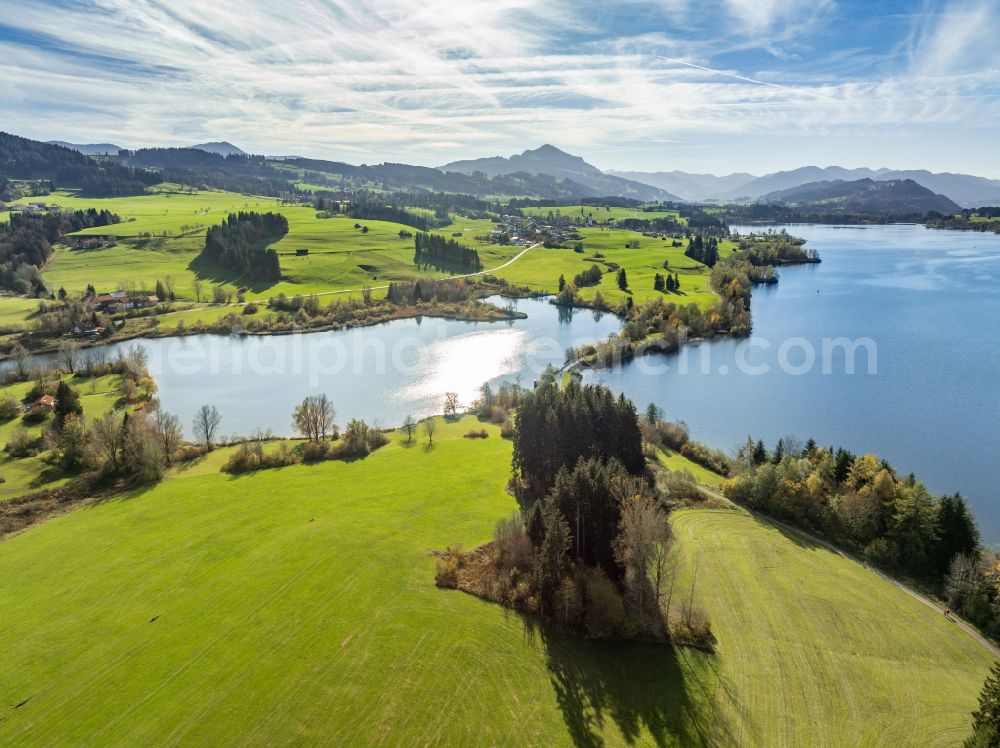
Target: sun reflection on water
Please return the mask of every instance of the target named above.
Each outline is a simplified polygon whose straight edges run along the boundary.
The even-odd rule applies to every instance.
[[[429,412],[439,412],[444,392],[456,392],[463,407],[478,398],[478,390],[481,383],[520,371],[524,364],[528,348],[528,336],[525,331],[516,329],[492,329],[472,332],[433,342],[422,351],[420,364],[410,377],[411,381],[397,392],[398,400],[417,400],[428,403]]]

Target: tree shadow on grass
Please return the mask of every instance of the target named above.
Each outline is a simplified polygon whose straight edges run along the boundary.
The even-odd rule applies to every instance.
[[[702,661],[714,659],[708,655],[657,644],[589,640],[542,625],[534,617],[522,616],[526,636],[544,646],[550,680],[573,745],[591,748],[605,745],[606,727],[612,722],[628,744],[652,742],[659,746],[676,745],[727,745],[739,742],[715,710],[720,675],[714,665],[706,668]]]
[[[245,287],[256,293],[261,293],[274,286],[276,282],[270,281],[266,282],[250,281],[243,276],[219,267],[199,254],[187,266],[199,279],[212,285],[227,284],[240,288]]]
[[[764,526],[778,531],[783,537],[804,550],[821,551],[829,553],[839,554],[839,551],[834,551],[822,542],[801,533],[813,534],[808,530],[798,531],[778,522],[784,521],[775,520],[765,515],[753,514],[754,518]],[[836,548],[837,544],[832,541],[827,541]],[[847,549],[845,552],[850,553]]]

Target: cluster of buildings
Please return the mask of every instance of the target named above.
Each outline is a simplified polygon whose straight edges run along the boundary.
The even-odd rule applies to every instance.
[[[518,246],[529,246],[543,240],[559,244],[571,240],[578,226],[571,223],[564,217],[556,217],[552,220],[537,216],[522,216],[506,215],[499,219],[494,219],[497,225],[491,232],[491,240],[495,243],[507,243]]]
[[[130,295],[124,291],[111,291],[113,292],[88,295],[84,303],[88,309],[110,314],[135,309],[141,309],[151,307],[160,303],[160,299],[154,294],[140,294]]]
[[[6,207],[10,212],[16,212],[37,213],[46,211],[53,212],[57,212],[61,210],[57,205],[48,205],[44,202],[30,202],[26,204],[15,203]]]

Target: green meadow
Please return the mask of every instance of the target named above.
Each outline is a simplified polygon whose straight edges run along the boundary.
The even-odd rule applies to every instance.
[[[4,644],[4,667],[0,669],[0,742],[21,745],[270,745],[278,743],[409,745],[430,743],[568,745],[953,745],[968,730],[968,715],[991,657],[947,620],[857,564],[788,536],[740,511],[684,511],[674,517],[676,597],[692,597],[707,609],[719,645],[716,655],[651,645],[595,642],[558,634],[490,603],[434,587],[434,551],[455,542],[470,547],[490,539],[493,524],[516,506],[505,490],[512,449],[492,425],[483,441],[462,438],[479,421],[467,418],[440,426],[432,448],[395,433],[390,444],[362,461],[302,465],[235,478],[218,472],[223,451],[172,474],[160,485],[56,517],[0,544],[0,639]]]
[[[679,453],[671,450],[661,450],[656,453],[659,464],[671,471],[687,471],[693,476],[697,483],[708,486],[719,487],[725,478],[688,459]]]
[[[46,461],[46,451],[33,457],[17,458],[6,452],[0,452],[0,501],[56,486],[66,481],[70,476],[57,466],[53,466]],[[80,394],[85,417],[94,419],[115,408],[119,395],[120,378],[116,374],[90,379],[64,377]],[[20,417],[0,422],[0,445],[6,445],[16,431],[22,429],[34,437],[40,437],[51,425],[52,416],[43,421],[35,423],[26,422]],[[0,386],[0,398],[11,396],[23,402],[34,385],[31,381]]]
[[[413,239],[400,237],[400,230],[414,233],[412,228],[386,221],[359,221],[348,217],[320,218],[310,206],[283,205],[274,199],[214,191],[172,190],[167,185],[147,195],[117,198],[84,198],[71,191],[54,192],[46,201],[69,210],[92,208],[111,210],[123,217],[123,223],[81,231],[81,235],[115,236],[115,245],[92,250],[59,245],[42,275],[51,286],[79,296],[89,283],[104,291],[129,283],[152,288],[158,279],[171,278],[180,300],[195,301],[195,280],[200,280],[207,300],[211,284],[245,285],[239,277],[198,261],[206,229],[236,210],[279,211],[289,219],[289,233],[274,245],[280,256],[283,280],[269,286],[251,286],[248,298],[354,290],[396,281],[446,277],[452,273],[413,265]],[[536,248],[496,273],[509,280],[545,292],[555,292],[560,274],[568,280],[588,267],[584,258],[599,253],[627,270],[632,298],[638,302],[661,295],[673,302],[711,306],[716,298],[708,286],[708,269],[684,256],[682,250],[664,241],[621,229],[593,227],[580,229],[585,250],[583,256],[570,250]],[[478,240],[495,227],[489,220],[455,217],[454,223],[436,231],[477,249],[487,271],[503,266],[522,251],[521,247],[496,245]],[[24,326],[37,306],[20,298],[4,297],[0,299],[0,329]],[[653,290],[654,274],[665,272],[664,261],[681,279],[681,293],[664,295]],[[598,289],[608,302],[621,301],[628,295],[619,291],[610,273],[598,286],[582,289],[583,298],[591,299]],[[661,214],[612,207],[610,215],[620,218],[634,213],[651,217]],[[625,249],[626,242],[639,240],[639,249]],[[309,250],[306,256],[295,255],[300,248]],[[560,210],[571,212],[580,208],[571,206]],[[361,223],[368,231],[354,227]]]
[[[386,221],[361,221],[346,217],[320,219],[310,206],[280,205],[276,200],[210,191],[190,193],[164,191],[136,197],[98,199],[78,197],[69,192],[53,193],[49,201],[66,209],[98,208],[114,211],[124,219],[121,224],[84,230],[81,235],[116,236],[116,245],[89,250],[60,245],[43,275],[52,286],[76,294],[82,293],[88,284],[112,289],[125,282],[154,287],[156,280],[171,276],[179,297],[194,300],[194,280],[199,277],[205,286],[215,283],[243,285],[240,278],[197,261],[207,228],[222,221],[230,212],[246,210],[282,212],[289,220],[289,233],[273,246],[280,254],[283,280],[273,285],[252,288],[249,297],[319,293],[387,283],[392,281],[447,277],[448,273],[413,265],[413,238],[400,238],[400,230],[415,233],[413,228]],[[517,248],[485,244],[475,238],[492,230],[490,221],[456,218],[456,222],[438,231],[477,248],[486,269],[501,265],[517,253]],[[9,310],[0,299],[0,320],[24,321],[18,307]],[[297,249],[308,249],[308,256],[296,256]],[[359,223],[368,228],[367,233],[354,226]]]
[[[718,641],[716,658],[720,686],[715,690],[714,714],[730,733],[724,744],[784,746],[821,745],[957,746],[971,733],[971,717],[981,684],[994,657],[947,618],[852,560],[736,510],[684,510],[673,516],[681,588],[689,588],[696,569],[695,598],[706,611]]]
[[[630,293],[619,291],[615,272],[606,272],[598,285],[582,288],[581,295],[589,301],[598,290],[608,302],[618,302],[630,295],[637,304],[655,297],[681,304],[695,303],[704,309],[712,306],[717,298],[709,285],[710,269],[684,256],[684,248],[671,246],[671,241],[642,236],[638,233],[619,229],[585,228],[580,230],[584,251],[582,255],[571,249],[550,249],[538,247],[497,274],[513,282],[546,291],[556,291],[559,276],[563,274],[567,283],[590,266],[596,254],[602,254],[605,261],[615,263],[626,269]],[[665,293],[653,290],[655,274],[678,273],[681,286],[680,293]],[[719,244],[723,256],[733,249],[732,242],[724,241]],[[639,248],[626,248],[626,243],[639,241]]]

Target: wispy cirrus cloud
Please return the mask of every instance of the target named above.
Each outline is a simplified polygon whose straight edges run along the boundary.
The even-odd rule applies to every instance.
[[[206,4],[185,0],[107,0],[19,3],[0,1],[0,52],[8,62],[0,87],[5,106],[1,127],[35,137],[77,140],[113,140],[127,146],[188,143],[224,137],[254,151],[361,160],[406,160],[431,164],[462,157],[508,152],[552,140],[567,148],[636,154],[645,163],[667,143],[726,143],[721,152],[730,160],[740,142],[777,154],[791,140],[914,138],[938,137],[949,128],[968,128],[973,139],[985,137],[975,122],[995,122],[1000,112],[996,46],[984,42],[996,30],[986,2],[956,3],[857,19],[851,29],[869,27],[868,37],[815,33],[820,24],[843,28],[846,13],[864,14],[864,7],[823,0],[719,0],[699,5],[690,0],[632,0],[612,7],[595,1],[541,0],[383,0],[373,3],[344,0],[306,0],[277,9],[263,0]]]

